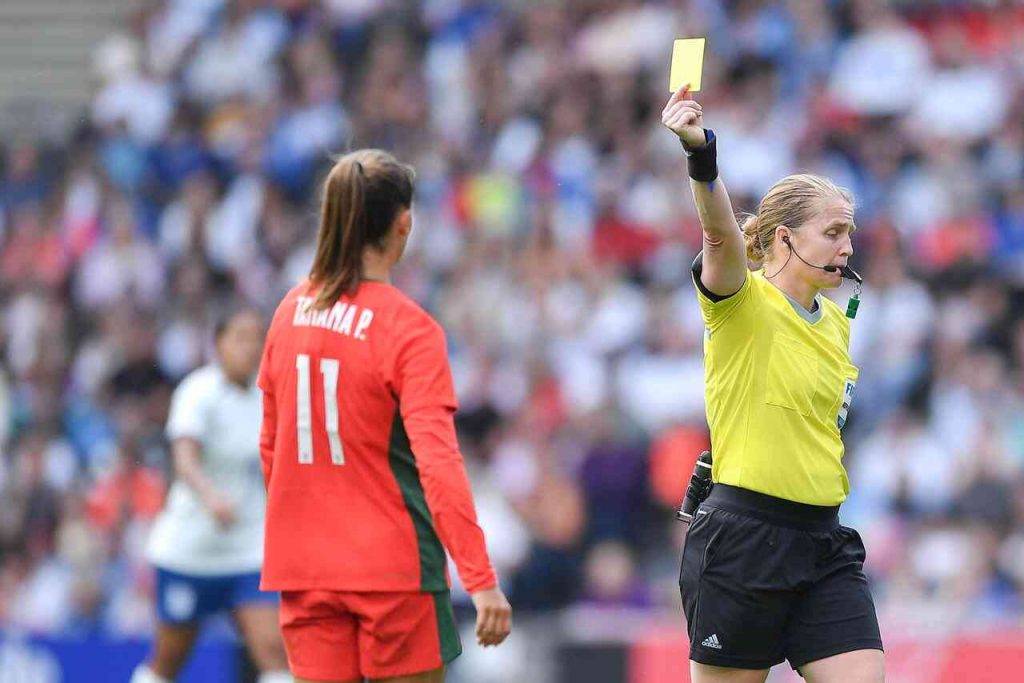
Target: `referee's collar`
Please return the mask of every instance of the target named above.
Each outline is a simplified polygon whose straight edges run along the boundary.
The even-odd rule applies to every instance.
[[[822,318],[823,312],[823,306],[820,298],[822,294],[816,294],[814,300],[815,308],[813,311],[809,311],[798,302],[780,289],[776,288],[786,299],[792,307],[795,312],[806,321],[811,324],[815,324]]]

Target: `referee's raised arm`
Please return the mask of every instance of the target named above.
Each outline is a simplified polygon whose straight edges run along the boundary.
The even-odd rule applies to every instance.
[[[689,97],[689,84],[685,84],[671,96],[662,113],[662,123],[679,137],[687,154],[691,188],[703,230],[703,264],[700,279],[706,289],[718,296],[727,297],[737,292],[744,283],[747,269],[746,247],[724,184],[718,176],[714,134],[703,127],[703,114],[701,105]]]

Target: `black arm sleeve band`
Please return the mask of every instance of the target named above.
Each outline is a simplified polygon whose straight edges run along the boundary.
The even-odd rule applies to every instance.
[[[707,289],[701,279],[703,264],[703,259],[704,251],[698,253],[693,262],[691,268],[694,284],[705,297],[714,303],[720,302],[730,298],[735,295],[738,291],[729,295],[719,295],[714,293]]]
[[[710,183],[717,179],[718,175],[717,158],[717,139],[711,129],[704,129],[706,141],[705,145],[701,147],[690,147],[680,140],[687,158],[689,177],[696,181]]]

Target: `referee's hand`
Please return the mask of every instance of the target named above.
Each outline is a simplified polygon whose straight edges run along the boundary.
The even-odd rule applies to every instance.
[[[512,612],[510,604],[499,587],[495,587],[470,594],[477,613],[476,628],[477,643],[484,647],[500,645],[511,632]]]
[[[700,104],[689,98],[690,83],[686,83],[671,96],[662,113],[662,123],[671,130],[687,145],[691,147],[700,147],[706,144],[702,115],[702,108]]]

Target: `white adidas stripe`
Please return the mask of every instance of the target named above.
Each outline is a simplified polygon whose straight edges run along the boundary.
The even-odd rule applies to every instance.
[[[712,635],[703,640],[701,644],[706,647],[709,647],[717,649],[721,649],[722,647],[717,637],[717,634],[712,634]]]

